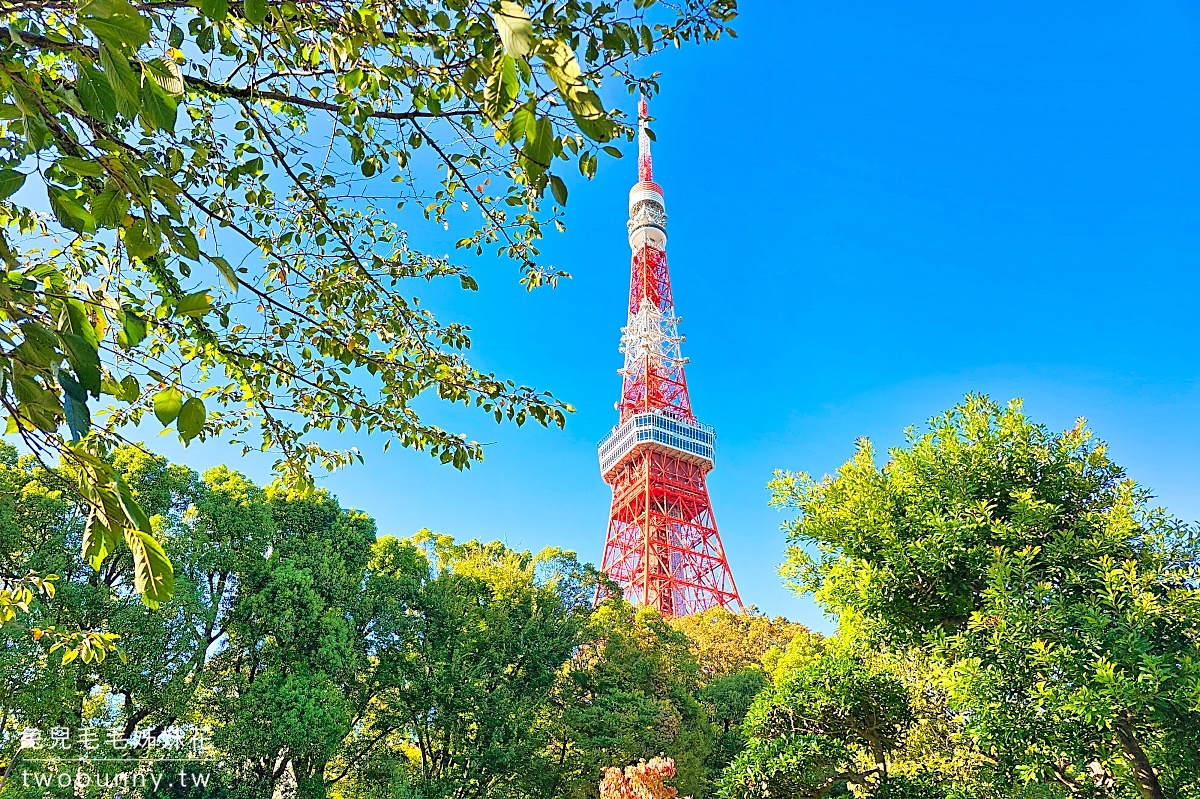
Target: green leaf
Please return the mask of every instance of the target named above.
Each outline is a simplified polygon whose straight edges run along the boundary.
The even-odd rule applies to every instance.
[[[155,394],[153,401],[154,412],[156,417],[164,427],[168,425],[178,417],[183,403],[182,395],[173,385]]]
[[[60,371],[57,376],[58,382],[64,388],[63,404],[66,420],[72,436],[72,440],[77,442],[88,433],[91,423],[90,412],[86,402],[87,394],[83,387],[72,378],[65,371]]]
[[[211,296],[202,291],[188,295],[179,300],[175,307],[174,311],[176,315],[194,316],[203,316],[211,307]]]
[[[173,593],[173,566],[159,543],[153,536],[150,521],[125,482],[117,477],[117,498],[128,525],[124,525],[124,539],[133,556],[134,564],[134,587],[142,596],[143,602],[153,608],[170,599]]]
[[[69,300],[66,304],[65,330],[83,338],[92,348],[99,348],[99,338],[88,316],[87,309],[80,300]]]
[[[213,26],[206,26],[195,36],[195,43],[198,49],[206,53],[211,52],[215,46],[215,32]]]
[[[153,533],[150,521],[144,510],[133,496],[132,492],[128,485],[121,477],[117,476],[116,481],[117,499],[127,527],[148,534]]]
[[[639,32],[643,49],[648,53],[653,50],[654,42],[653,34],[649,26],[642,25]]]
[[[122,328],[118,333],[118,343],[125,348],[134,348],[146,337],[147,327],[145,320],[134,311],[127,308],[122,308],[121,313]]]
[[[12,391],[21,405],[26,407],[41,406],[57,408],[58,404],[58,397],[52,392],[46,389],[40,382],[28,375],[21,375],[12,382]]]
[[[160,235],[149,220],[137,219],[130,226],[123,228],[123,239],[131,255],[145,261],[158,253],[161,242]]]
[[[237,293],[239,286],[237,274],[235,270],[224,257],[216,256],[208,256],[204,256],[215,266],[223,279],[232,292]]]
[[[140,107],[140,83],[126,56],[103,43],[99,49],[99,57],[105,78],[113,91],[116,102],[116,110],[128,116],[135,116]]]
[[[154,198],[169,209],[173,219],[179,219],[182,210],[177,198],[182,194],[183,190],[179,185],[169,178],[158,175],[150,175],[146,179],[154,194]]]
[[[93,32],[102,44],[126,52],[133,52],[149,41],[150,20],[140,14],[127,3],[121,3],[124,7],[107,16],[98,16],[81,12],[78,18],[80,23]]]
[[[115,228],[123,221],[130,207],[130,202],[124,191],[113,185],[111,185],[93,199],[90,206],[90,210],[96,221],[97,226],[103,228]]]
[[[151,130],[161,130],[174,135],[177,116],[177,102],[154,80],[143,81],[141,95],[141,107],[139,111],[139,117]]]
[[[520,86],[517,76],[515,61],[506,54],[500,54],[495,70],[489,77],[485,85],[484,98],[484,111],[493,119],[500,119],[511,110],[519,92]]]
[[[207,17],[215,21],[223,21],[228,15],[228,0],[193,0],[193,5],[201,11]]]
[[[176,426],[181,438],[186,442],[196,437],[203,429],[207,416],[203,401],[197,397],[190,397],[182,406],[179,412]]]
[[[66,171],[79,175],[90,177],[100,177],[104,175],[104,166],[97,161],[93,160],[86,160],[72,156],[63,156],[56,161],[56,165]]]
[[[113,122],[117,113],[117,102],[115,93],[111,84],[102,73],[89,64],[84,64],[79,67],[76,90],[80,103],[89,114],[105,122]]]
[[[134,566],[134,588],[141,594],[142,602],[152,609],[171,599],[173,593],[173,567],[163,548],[151,534],[141,530],[134,530],[126,528],[125,533],[125,542],[133,554]]]
[[[83,538],[82,555],[89,563],[93,569],[99,569],[104,560],[111,551],[107,543],[111,535],[104,522],[104,515],[94,509],[87,519]]]
[[[269,10],[266,0],[245,0],[243,8],[244,15],[247,20],[256,25],[262,24],[266,19]]]
[[[611,140],[615,134],[615,127],[605,112],[598,96],[589,89],[573,107],[569,104],[573,117],[583,133],[594,141],[603,142]]]
[[[86,402],[87,396],[86,390],[73,378],[66,372],[60,370],[57,375],[57,380],[62,387],[66,395],[82,402]]]
[[[539,52],[547,73],[555,83],[573,117],[583,133],[594,141],[603,142],[610,140],[615,133],[615,127],[605,111],[599,98],[585,82],[575,53],[567,43],[559,40],[546,40]]]
[[[62,340],[66,347],[68,361],[82,386],[96,397],[100,396],[101,384],[100,362],[96,346],[83,337],[72,333],[62,334]]]
[[[554,139],[552,121],[548,118],[544,117],[538,119],[530,125],[527,134],[527,140],[521,151],[526,160],[524,166],[531,175],[536,176],[542,174],[548,166],[552,156]]]
[[[145,71],[170,97],[177,98],[183,95],[185,87],[183,77],[179,65],[172,60],[160,57],[144,63]]]
[[[26,179],[26,175],[10,168],[0,169],[0,201],[7,199],[22,187]]]
[[[555,198],[560,205],[565,205],[567,201],[567,189],[562,179],[556,175],[552,175],[549,179],[551,189]]]
[[[94,17],[104,18],[125,13],[137,13],[128,3],[128,0],[84,0],[78,3],[79,14]]]
[[[135,376],[131,375],[127,375],[121,380],[120,385],[123,392],[121,399],[130,403],[135,402],[140,396],[141,391],[139,383]]]
[[[533,49],[533,31],[529,15],[519,4],[510,0],[502,0],[499,10],[493,11],[492,16],[506,53],[514,58],[522,58]]]
[[[514,112],[508,128],[508,140],[514,143],[523,138],[529,136],[536,122],[535,114],[529,105],[523,105]]]
[[[95,218],[83,207],[71,192],[52,185],[47,185],[47,193],[51,210],[56,219],[63,227],[78,233],[85,233],[94,232],[96,228]]]
[[[200,256],[199,242],[194,232],[188,227],[180,226],[169,229],[168,235],[174,244],[173,250],[191,260],[197,260]]]
[[[61,360],[56,351],[57,337],[36,321],[28,320],[20,324],[20,330],[25,339],[20,348],[23,358],[28,363],[48,368],[52,361],[57,362]]]

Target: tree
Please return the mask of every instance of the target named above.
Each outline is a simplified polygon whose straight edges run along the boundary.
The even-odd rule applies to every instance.
[[[876,788],[888,782],[889,757],[900,745],[914,719],[906,687],[897,677],[873,666],[864,656],[834,651],[820,655],[762,692],[746,714],[744,729],[749,744],[734,760],[723,775],[722,796],[731,799],[774,796],[789,797],[822,797],[849,783]]]
[[[821,636],[782,617],[769,618],[752,607],[737,613],[718,607],[696,614],[672,619],[670,623],[688,636],[691,650],[700,668],[701,687],[697,697],[716,729],[712,747],[704,763],[710,785],[716,786],[722,771],[746,743],[741,727],[748,708],[769,680],[764,670],[784,657],[785,649],[801,640],[820,641]]]
[[[29,560],[27,551],[51,537],[61,543],[75,531],[71,502],[63,497],[63,490],[68,488],[57,476],[41,468],[29,458],[21,459],[14,447],[0,441],[0,624],[33,635],[36,640],[51,644],[54,651],[61,650],[68,661],[80,656],[88,663],[94,658],[102,658],[113,650],[111,636],[55,626],[37,626],[37,620],[29,615],[31,607],[55,597],[58,575],[50,571],[65,561],[63,557]]]
[[[746,744],[746,739],[742,731],[742,724],[749,709],[756,698],[768,684],[768,678],[760,668],[746,666],[742,671],[715,679],[698,691],[697,699],[708,712],[709,719],[715,727],[715,734],[711,751],[705,762],[709,783],[715,785],[719,780],[721,773]]]
[[[269,491],[261,496],[270,511],[270,524],[260,541],[267,546],[257,559],[242,561],[224,633],[226,644],[212,659],[200,697],[205,715],[214,721],[214,744],[237,764],[238,789],[245,797],[268,797],[285,774],[296,781],[298,797],[324,797],[326,767],[354,726],[364,682],[369,686],[375,675],[365,647],[364,632],[371,620],[361,595],[376,534],[374,522],[364,514],[344,510],[326,493],[302,496]]]
[[[357,450],[331,448],[321,431],[366,430],[463,468],[483,454],[479,445],[422,419],[412,402],[423,393],[477,407],[499,419],[563,425],[569,406],[550,395],[473,369],[463,353],[472,343],[466,325],[441,322],[413,296],[417,286],[438,279],[478,288],[465,263],[424,252],[407,233],[411,224],[449,230],[462,254],[490,251],[519,264],[527,287],[552,284],[562,273],[538,260],[543,225],[562,226],[566,161],[591,178],[614,137],[631,133],[619,112],[606,109],[595,91],[606,77],[653,92],[657,75],[635,73],[636,61],[666,47],[721,37],[735,14],[735,0],[687,0],[674,6],[638,0],[611,3],[420,0],[348,2],[116,0],[52,0],[6,5],[0,13],[0,403],[8,429],[40,457],[60,456],[90,509],[83,552],[96,565],[123,542],[137,559],[136,586],[151,604],[171,596],[170,563],[153,539],[149,520],[105,454],[150,414],[186,442],[224,436],[243,446],[278,453],[277,471],[289,486],[307,486],[312,466],[335,468],[361,459]],[[474,209],[479,222],[461,222],[458,213]]]
[[[0,666],[6,688],[0,708],[7,743],[16,743],[15,733],[30,727],[45,737],[54,726],[75,732],[87,728],[102,742],[110,729],[128,738],[136,728],[161,730],[187,713],[210,640],[200,636],[210,612],[190,567],[180,571],[180,590],[169,611],[151,612],[139,599],[134,582],[132,557],[126,552],[108,560],[100,572],[92,570],[79,555],[79,541],[84,533],[86,510],[63,477],[28,456],[10,461],[0,478],[11,491],[0,492],[0,514],[13,524],[5,532],[23,548],[8,555],[13,568],[60,574],[55,595],[31,606],[24,622],[33,627],[34,636],[25,636],[8,626]],[[114,462],[143,507],[149,510],[157,533],[171,554],[207,550],[188,537],[203,534],[188,515],[204,490],[197,474],[135,449],[114,451]],[[47,795],[43,788],[10,779],[17,768],[47,768],[28,759],[54,753],[14,751],[6,763],[10,777],[6,795],[37,797]],[[59,658],[52,637],[41,631],[88,630],[87,636],[105,640],[107,647],[90,652],[65,649]],[[143,751],[105,749],[95,767],[105,773],[135,768]],[[119,646],[119,657],[109,656],[114,640]],[[54,795],[72,796],[68,788]]]
[[[686,794],[700,796],[705,793],[707,773],[703,764],[711,748],[713,729],[696,697],[700,673],[686,637],[652,608],[635,608],[615,598],[602,604],[592,613],[583,644],[560,673],[553,697],[543,717],[549,741],[547,769],[551,780],[542,795],[583,799],[596,796],[596,785],[604,769],[659,756],[671,758],[678,773],[679,788]]]
[[[363,787],[363,795],[377,795],[378,776],[388,770],[379,758],[362,770],[360,746],[381,738],[381,754],[393,763],[389,780],[409,795],[433,799],[481,799],[485,797],[538,795],[545,775],[541,763],[548,741],[539,723],[560,670],[583,641],[597,578],[593,567],[580,565],[573,554],[549,548],[536,555],[512,551],[498,542],[455,544],[449,537],[424,534],[407,543],[384,537],[377,545],[372,564],[372,580],[400,580],[416,590],[395,611],[377,616],[372,655],[375,672],[366,679],[381,686],[328,774],[330,784],[349,772]],[[408,569],[416,551],[420,569]]]
[[[827,641],[821,634],[802,629],[781,649],[773,648],[764,653],[762,666],[772,681],[778,683],[783,676],[818,656],[824,651]]]
[[[132,447],[112,453],[138,503],[151,511],[156,535],[177,566],[177,595],[157,611],[144,607],[132,583],[133,557],[121,552],[96,573],[78,555],[85,510],[71,491],[53,492],[56,473],[4,449],[0,498],[0,540],[10,535],[24,542],[25,550],[8,554],[13,569],[53,569],[62,576],[55,597],[31,604],[28,622],[43,629],[88,629],[119,638],[123,657],[83,656],[64,661],[50,652],[54,636],[37,639],[6,626],[0,629],[0,740],[6,748],[0,770],[23,767],[14,745],[21,729],[89,729],[103,743],[86,767],[109,773],[155,768],[148,750],[117,747],[107,737],[158,736],[173,726],[212,729],[211,798],[265,799],[289,784],[300,798],[375,796],[383,785],[426,797],[534,796],[543,784],[548,738],[543,719],[560,670],[585,638],[597,574],[570,554],[551,549],[535,555],[477,542],[462,544],[427,533],[410,540],[376,536],[373,520],[343,507],[329,494],[263,489],[223,466],[199,475]],[[8,785],[20,799],[44,796],[40,786]]]
[[[797,635],[808,634],[807,628],[782,617],[769,618],[752,607],[741,613],[735,613],[723,607],[716,607],[700,613],[672,619],[671,623],[687,635],[704,679],[710,680],[734,674],[748,667],[762,667],[764,658],[772,649],[784,650]]]
[[[814,591],[827,607],[896,645],[914,644],[947,663],[948,706],[992,767],[995,780],[1055,786],[1072,796],[1098,791],[1147,799],[1190,795],[1200,780],[1199,712],[1194,701],[1200,682],[1200,554],[1195,529],[1148,505],[1149,493],[1128,479],[1082,422],[1058,435],[1028,420],[1018,400],[1003,408],[985,397],[969,396],[962,404],[932,420],[926,432],[909,431],[907,446],[890,450],[888,464],[877,468],[869,441],[860,441],[857,454],[833,476],[817,481],[803,475],[780,473],[773,484],[774,502],[800,511],[788,527],[792,544],[786,569],[796,587]]]

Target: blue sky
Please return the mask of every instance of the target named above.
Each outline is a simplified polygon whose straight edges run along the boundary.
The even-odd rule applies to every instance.
[[[718,433],[718,458],[709,484],[720,529],[744,601],[825,630],[831,627],[810,601],[783,588],[775,572],[783,552],[782,515],[767,507],[766,482],[777,467],[826,474],[848,458],[859,435],[885,447],[901,442],[903,429],[950,407],[968,390],[1024,399],[1031,416],[1058,429],[1085,415],[1121,464],[1178,516],[1200,519],[1200,399],[1196,297],[1200,227],[1200,7],[1185,3],[788,3],[745,2],[737,40],[665,55],[652,65],[664,72],[661,96],[653,100],[655,175],[664,188],[670,223],[669,256],[695,411]],[[470,412],[436,410],[445,425],[488,443],[486,461],[462,475],[419,453],[379,450],[383,441],[359,440],[368,464],[321,480],[343,503],[373,514],[382,532],[407,535],[424,526],[462,538],[499,538],[516,547],[563,546],[594,562],[601,554],[610,491],[598,475],[594,445],[614,423],[629,257],[624,228],[626,191],[637,175],[634,157],[604,164],[596,181],[570,183],[569,231],[546,242],[547,256],[574,276],[555,291],[524,292],[510,266],[480,262],[478,296],[437,296],[435,310],[473,325],[478,365],[554,392],[578,407],[565,431],[498,427]],[[151,444],[199,469],[223,461],[265,480],[268,462],[212,443],[181,450],[161,439]]]

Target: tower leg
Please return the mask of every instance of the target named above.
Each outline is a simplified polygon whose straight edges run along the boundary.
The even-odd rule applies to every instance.
[[[610,481],[614,492],[602,569],[623,588],[627,600],[657,608],[664,617],[688,615],[719,606],[739,610],[741,604],[715,524],[703,469],[676,457],[658,452],[638,451],[617,468]]]

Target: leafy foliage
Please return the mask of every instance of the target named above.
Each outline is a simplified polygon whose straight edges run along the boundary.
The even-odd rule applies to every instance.
[[[700,613],[674,619],[670,622],[687,635],[692,643],[692,649],[704,678],[709,680],[734,674],[748,667],[762,667],[764,661],[777,657],[797,635],[808,634],[807,629],[782,617],[768,617],[752,607],[741,613],[734,613],[721,606]]]
[[[878,468],[868,441],[836,475],[817,482],[804,475],[780,474],[773,484],[775,502],[800,511],[789,527],[793,543],[786,570],[798,587],[810,589],[843,620],[894,646],[916,645],[945,666],[942,682],[959,725],[989,763],[995,783],[1053,786],[1075,796],[1090,793],[1151,798],[1194,795],[1200,776],[1196,730],[1200,728],[1200,556],[1195,529],[1148,505],[1149,494],[1126,477],[1082,423],[1056,436],[1027,419],[1018,400],[1003,408],[984,397],[973,397],[931,422],[926,433],[910,432],[907,446],[890,451],[888,465]]]
[[[416,582],[394,566],[414,559],[403,551],[405,544],[384,537],[377,546],[372,571],[380,577],[416,585],[416,596],[394,610],[397,627],[384,629],[395,651],[380,661],[385,687],[374,699],[345,754],[338,756],[338,773],[354,767],[356,750],[384,732],[384,753],[394,763],[391,780],[424,797],[527,795],[545,775],[530,766],[542,759],[547,741],[538,723],[559,672],[583,640],[596,583],[596,572],[577,563],[571,554],[551,549],[535,555],[514,552],[497,543],[455,545],[448,537],[423,534],[413,540],[420,568]],[[362,780],[365,795],[375,790],[372,779]]]
[[[595,572],[557,549],[530,556],[494,544],[460,544],[427,534],[408,540],[377,536],[368,516],[343,509],[329,495],[265,490],[223,467],[199,475],[133,448],[122,448],[113,457],[177,566],[177,595],[172,603],[152,612],[138,599],[133,559],[127,552],[107,560],[99,574],[86,567],[72,543],[83,535],[84,512],[72,494],[49,491],[57,477],[28,458],[2,467],[0,479],[14,490],[0,495],[0,537],[23,545],[13,564],[63,574],[53,600],[31,603],[27,620],[40,628],[85,629],[119,639],[125,658],[58,658],[48,637],[37,640],[2,627],[0,739],[7,747],[23,727],[91,729],[104,744],[91,755],[112,757],[97,768],[134,770],[146,750],[114,749],[105,742],[111,728],[123,737],[183,724],[212,728],[213,795],[258,799],[290,784],[304,797],[325,796],[334,785],[347,796],[369,793],[388,783],[427,797],[529,791],[543,775],[524,767],[543,756],[546,740],[538,725],[559,671],[582,640],[596,583]],[[8,785],[17,796],[41,796],[33,786]],[[18,762],[12,748],[2,768]]]
[[[749,743],[725,772],[722,784],[722,797],[785,796],[825,796],[850,784],[874,788],[887,783],[889,757],[899,746],[914,719],[906,686],[895,676],[859,653],[833,651],[817,656],[761,692],[745,716],[744,731]]]
[[[461,0],[331,2],[52,0],[0,8],[0,403],[8,430],[42,458],[59,457],[90,510],[83,551],[95,565],[123,546],[137,561],[135,585],[150,605],[171,597],[170,563],[127,484],[105,455],[150,414],[185,443],[218,436],[278,454],[277,468],[287,486],[308,486],[312,467],[334,468],[362,459],[358,451],[330,445],[324,431],[364,430],[421,450],[461,469],[482,456],[480,445],[422,419],[413,402],[426,392],[512,421],[562,425],[571,407],[550,395],[474,369],[464,355],[472,342],[466,325],[439,321],[414,295],[420,285],[443,279],[476,290],[466,264],[421,250],[409,240],[408,227],[430,223],[429,245],[478,255],[489,249],[519,264],[527,287],[551,284],[564,273],[539,262],[538,242],[547,223],[560,227],[567,161],[590,179],[614,138],[630,133],[619,112],[604,107],[596,90],[605,78],[653,91],[656,75],[634,73],[638,60],[671,45],[720,37],[735,14],[734,0],[688,0],[671,7],[641,0],[611,4]],[[456,230],[445,245],[437,234]]]
[[[708,715],[695,697],[699,684],[699,667],[690,652],[690,640],[654,610],[617,602],[601,604],[591,616],[584,644],[561,672],[546,718],[550,781],[544,795],[585,798],[595,796],[596,784],[604,768],[661,755],[672,759],[681,792],[695,796],[705,795],[707,773],[704,764],[711,747],[713,731]]]
[[[760,668],[746,667],[742,671],[718,678],[701,688],[696,697],[708,712],[709,718],[716,729],[712,749],[705,761],[709,781],[715,784],[719,781],[721,773],[746,745],[746,739],[742,730],[742,724],[748,711],[756,698],[768,684],[768,678]]]
[[[114,635],[38,622],[41,603],[53,602],[59,577],[31,567],[23,550],[28,543],[24,531],[39,528],[44,533],[55,530],[56,522],[69,515],[70,503],[64,501],[62,480],[38,466],[31,458],[19,459],[14,448],[0,441],[0,496],[6,497],[0,504],[0,581],[0,624],[12,630],[23,629],[37,642],[50,645],[47,653],[62,650],[62,661],[69,663],[78,657],[85,663],[102,660],[117,649]]]
[[[746,743],[741,727],[744,716],[756,696],[769,681],[764,669],[780,660],[793,638],[815,636],[802,626],[780,617],[769,618],[752,607],[736,614],[724,608],[715,608],[689,616],[674,618],[670,623],[688,636],[691,651],[699,666],[701,687],[697,697],[715,728],[712,746],[704,760],[709,783],[716,784],[723,770]]]
[[[816,799],[828,795],[836,788],[845,789],[847,780],[858,775],[846,770],[846,764],[853,761],[850,751],[837,741],[812,735],[788,735],[765,739],[751,738],[748,747],[735,758],[725,773],[720,794],[721,799]]]
[[[764,693],[750,710],[745,721],[747,733],[756,739],[798,734],[824,736],[852,745],[867,747],[880,773],[886,773],[886,751],[894,749],[913,720],[906,690],[903,684],[894,676],[871,669],[859,659],[842,654],[832,653],[821,657],[785,677],[780,684]]]

